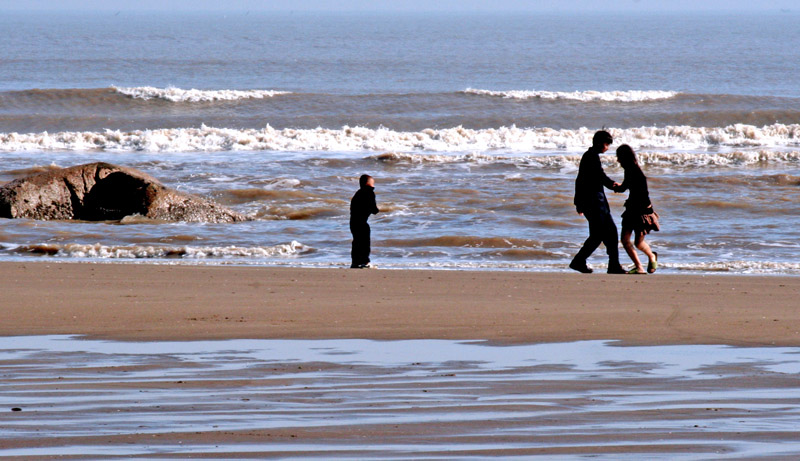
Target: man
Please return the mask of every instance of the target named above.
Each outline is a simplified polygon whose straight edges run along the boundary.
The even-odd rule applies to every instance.
[[[374,188],[375,180],[370,176],[365,174],[361,176],[359,181],[360,189],[356,192],[351,201],[350,208],[350,229],[353,236],[351,256],[352,263],[350,268],[375,268],[370,263],[370,237],[371,229],[367,222],[370,215],[378,213]]]
[[[570,263],[569,268],[582,273],[591,273],[592,269],[588,267],[586,263],[587,259],[599,246],[601,242],[605,245],[609,260],[607,273],[612,274],[621,274],[625,273],[619,262],[618,239],[617,229],[610,212],[610,208],[603,188],[612,189],[620,185],[608,177],[603,170],[599,155],[606,152],[614,140],[608,131],[599,131],[594,134],[592,147],[582,156],[575,185],[575,195],[574,202],[578,214],[585,216],[589,224],[589,236],[580,250]]]

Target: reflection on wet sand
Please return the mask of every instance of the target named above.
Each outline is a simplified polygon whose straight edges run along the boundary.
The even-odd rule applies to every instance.
[[[356,340],[241,340],[181,342],[122,342],[90,341],[66,336],[0,337],[0,457],[107,456],[185,458],[205,457],[356,458],[386,459],[421,458],[486,459],[498,456],[523,457],[540,454],[573,458],[589,455],[614,458],[706,459],[721,455],[737,457],[797,456],[800,452],[797,422],[800,415],[800,356],[794,348],[737,348],[721,346],[622,347],[600,341],[496,347],[487,343],[434,340],[378,341]]]

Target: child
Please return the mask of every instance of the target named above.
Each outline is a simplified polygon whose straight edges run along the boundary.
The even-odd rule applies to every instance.
[[[371,229],[367,222],[370,215],[379,213],[376,203],[374,188],[375,180],[370,176],[365,174],[360,177],[360,189],[356,192],[351,201],[350,208],[350,229],[353,236],[351,256],[352,261],[351,268],[374,268],[375,266],[370,264],[370,235]]]
[[[627,273],[636,274],[654,273],[657,268],[657,252],[652,252],[644,237],[652,230],[659,231],[658,216],[654,211],[650,201],[646,178],[638,164],[634,151],[629,145],[623,144],[616,151],[617,159],[624,171],[624,182],[619,186],[614,188],[615,193],[630,190],[628,199],[625,203],[625,210],[622,216],[622,226],[621,239],[623,247],[636,266]],[[635,247],[644,252],[648,257],[648,268],[646,273],[629,238],[635,232]]]

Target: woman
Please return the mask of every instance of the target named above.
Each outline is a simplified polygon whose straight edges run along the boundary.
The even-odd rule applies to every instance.
[[[647,184],[647,180],[638,163],[633,149],[625,143],[616,150],[617,159],[624,170],[624,182],[613,190],[617,192],[630,191],[628,199],[625,203],[625,210],[622,215],[621,243],[635,265],[628,273],[637,274],[654,273],[657,268],[657,253],[653,252],[645,240],[645,235],[652,231],[659,231],[658,216],[654,211],[650,202]],[[646,273],[636,252],[636,247],[648,256],[648,265]],[[630,237],[635,233],[635,242],[631,244]]]

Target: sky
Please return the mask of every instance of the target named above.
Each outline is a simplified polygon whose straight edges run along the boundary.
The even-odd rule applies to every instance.
[[[149,10],[172,11],[195,11],[202,10],[235,12],[243,11],[433,11],[471,12],[510,11],[553,12],[607,11],[630,12],[689,11],[717,11],[721,12],[748,11],[779,12],[784,9],[800,13],[800,3],[796,0],[490,0],[271,0],[118,0],[0,0],[0,10],[47,11],[76,10],[103,11],[142,11]]]

